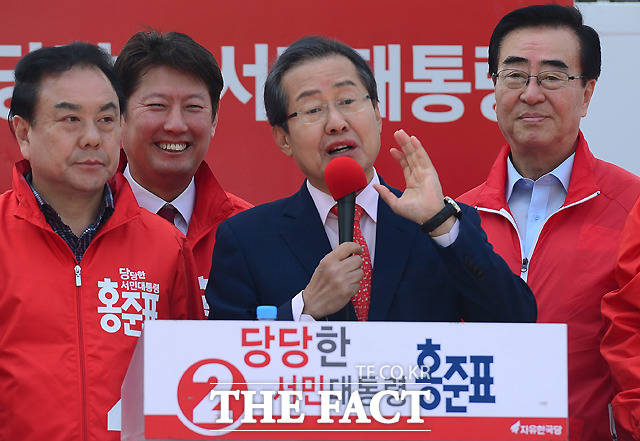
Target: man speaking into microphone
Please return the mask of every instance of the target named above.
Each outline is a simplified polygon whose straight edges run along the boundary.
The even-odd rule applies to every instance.
[[[535,300],[528,286],[512,272],[487,241],[477,211],[443,196],[437,174],[419,140],[400,130],[394,134],[399,147],[390,151],[403,169],[406,185],[404,193],[388,187],[372,167],[380,149],[381,117],[379,113],[376,82],[368,64],[351,48],[340,42],[318,37],[305,37],[293,43],[278,59],[270,71],[265,86],[265,106],[278,148],[293,159],[307,178],[298,192],[289,197],[253,208],[224,221],[218,228],[206,296],[211,308],[210,319],[254,319],[257,305],[277,305],[279,320],[314,320],[439,321],[533,322],[536,318]],[[357,194],[354,212],[353,240],[339,243],[338,214],[325,177],[325,169],[334,158],[351,157],[364,172],[364,189],[354,188]]]

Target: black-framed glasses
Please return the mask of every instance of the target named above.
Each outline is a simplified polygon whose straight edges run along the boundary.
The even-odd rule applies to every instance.
[[[585,77],[582,75],[573,76],[561,71],[546,71],[540,72],[536,75],[531,75],[527,72],[515,69],[504,69],[493,75],[495,79],[509,89],[520,89],[525,87],[529,84],[530,78],[535,78],[538,85],[543,88],[549,90],[557,90],[567,85],[570,80],[581,79]]]
[[[329,105],[333,104],[338,111],[344,116],[356,113],[362,111],[366,106],[367,102],[370,102],[370,95],[365,95],[360,97],[349,96],[345,96],[333,101],[326,103],[312,103],[305,105],[295,112],[287,116],[287,119],[298,117],[303,124],[314,124],[326,119]]]

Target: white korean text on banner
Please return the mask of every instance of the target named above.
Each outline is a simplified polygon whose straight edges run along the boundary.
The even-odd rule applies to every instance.
[[[355,48],[370,64],[377,80],[383,126],[381,151],[375,165],[388,184],[401,188],[405,187],[401,169],[387,151],[394,145],[393,132],[400,128],[421,139],[436,167],[445,193],[454,197],[483,182],[503,140],[495,120],[493,85],[487,74],[487,48],[492,30],[500,18],[510,10],[538,2],[534,0],[494,0],[483,2],[456,0],[444,2],[409,0],[392,5],[361,0],[348,1],[330,0],[316,5],[290,0],[267,2],[260,0],[241,0],[230,2],[195,0],[181,2],[129,0],[126,7],[111,5],[96,6],[89,2],[66,0],[53,4],[40,0],[25,2],[10,0],[2,8],[3,25],[0,32],[0,192],[9,189],[11,181],[11,166],[21,155],[5,121],[13,88],[13,69],[20,57],[37,48],[82,40],[98,44],[115,57],[135,32],[152,27],[162,32],[177,31],[186,33],[212,52],[220,64],[225,83],[219,114],[219,123],[206,158],[223,187],[253,203],[261,203],[289,195],[298,189],[304,179],[294,161],[281,153],[273,140],[263,105],[263,87],[270,65],[288,44],[306,35],[316,34],[338,39]],[[571,4],[571,0],[558,0],[562,4]]]

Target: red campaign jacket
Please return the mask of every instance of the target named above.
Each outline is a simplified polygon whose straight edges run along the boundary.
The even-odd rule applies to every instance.
[[[211,268],[212,255],[217,227],[221,222],[237,213],[253,207],[253,205],[230,193],[225,192],[213,174],[206,161],[202,161],[194,177],[194,181],[196,189],[196,199],[186,238],[187,244],[192,251],[196,264],[196,272],[195,276],[200,290],[200,297],[204,311],[204,319],[208,316],[209,308],[205,298],[205,290]],[[123,172],[127,164],[126,154],[121,150],[119,170]]]
[[[608,367],[598,348],[605,329],[599,306],[603,295],[616,288],[614,272],[618,242],[626,218],[640,192],[640,178],[616,166],[597,159],[592,155],[584,138],[580,132],[567,196],[561,208],[547,219],[529,256],[522,257],[520,242],[513,218],[508,207],[505,194],[507,159],[510,150],[508,144],[502,148],[484,183],[461,196],[458,200],[476,207],[480,214],[483,227],[496,252],[504,258],[514,273],[521,275],[531,287],[538,305],[538,322],[568,323],[569,436],[571,440],[599,441],[610,439],[607,406],[614,393]]]
[[[206,318],[209,312],[205,297],[205,290],[212,264],[212,255],[217,227],[221,222],[237,213],[253,207],[253,205],[230,193],[225,192],[212,173],[207,163],[203,160],[194,177],[196,189],[196,200],[186,237],[187,243],[193,252],[196,262],[197,278]]]
[[[605,295],[602,302],[602,311],[608,326],[602,341],[601,350],[610,367],[617,394],[612,403],[613,411],[621,441],[633,439],[640,440],[640,279],[640,201],[638,201],[630,213],[621,237],[616,274],[619,289]]]
[[[120,431],[107,431],[108,414],[120,400],[120,388],[144,319],[178,319],[195,318],[201,311],[194,302],[188,303],[197,288],[189,276],[189,254],[183,250],[184,238],[162,219],[139,208],[124,177],[118,173],[110,183],[114,197],[115,211],[94,237],[79,265],[67,244],[48,225],[24,177],[29,168],[28,161],[21,161],[13,170],[13,188],[0,196],[0,349],[0,441],[120,440]],[[110,422],[120,421],[117,407],[111,412]]]

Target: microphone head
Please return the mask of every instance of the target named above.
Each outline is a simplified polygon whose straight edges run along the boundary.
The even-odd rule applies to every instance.
[[[367,185],[367,180],[363,169],[357,161],[350,157],[346,156],[342,156],[334,159],[329,162],[324,173],[325,182],[333,198],[337,201],[351,193],[361,190]]]

